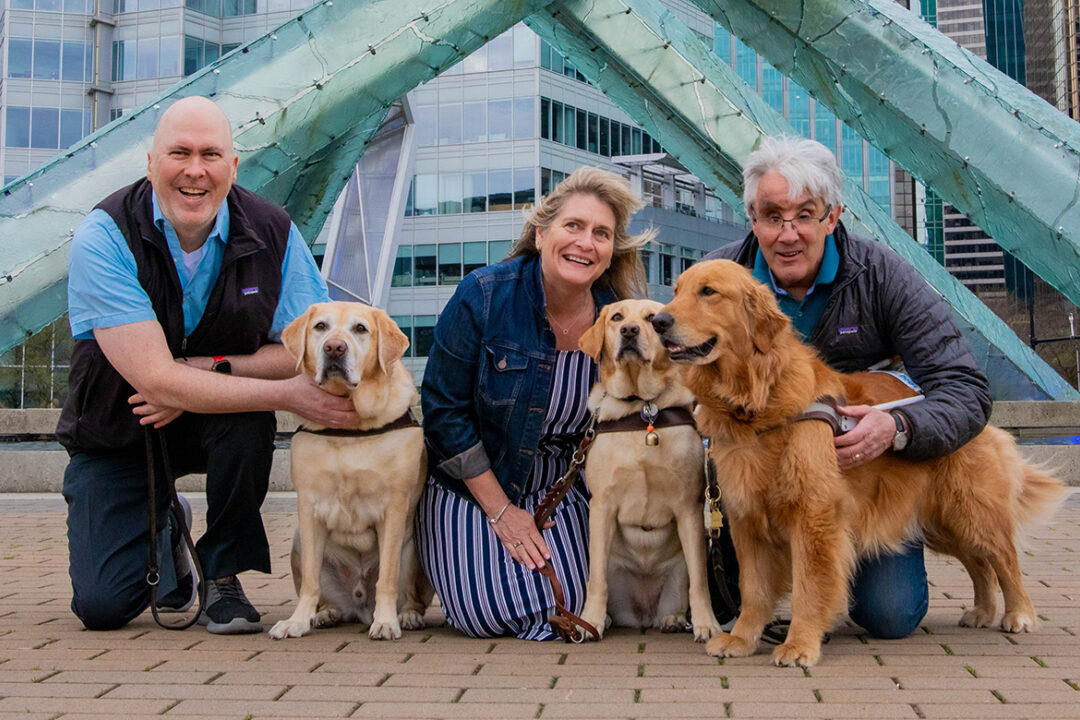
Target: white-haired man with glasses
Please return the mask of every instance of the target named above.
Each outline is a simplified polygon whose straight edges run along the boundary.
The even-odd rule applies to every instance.
[[[953,322],[949,306],[910,265],[881,243],[850,237],[840,221],[842,180],[834,154],[821,143],[797,137],[766,137],[744,164],[744,202],[753,230],[744,241],[731,244],[705,256],[733,260],[751,269],[758,280],[771,287],[797,333],[833,367],[844,372],[867,370],[901,358],[905,375],[917,384],[925,400],[887,412],[867,406],[844,406],[840,411],[857,419],[855,428],[834,439],[840,469],[853,468],[890,451],[915,460],[946,456],[973,438],[987,423],[991,406],[990,387],[969,345]],[[850,616],[873,636],[883,638],[905,637],[917,628],[927,609],[928,594],[922,543],[911,543],[902,552],[860,562],[852,588]]]

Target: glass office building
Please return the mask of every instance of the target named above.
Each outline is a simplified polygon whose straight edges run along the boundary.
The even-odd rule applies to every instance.
[[[504,258],[521,229],[522,210],[581,164],[597,165],[627,175],[646,203],[632,229],[659,228],[658,242],[645,251],[651,296],[666,299],[678,274],[709,250],[742,237],[747,229],[741,212],[724,207],[708,189],[663,152],[662,146],[586,80],[569,62],[521,23],[408,96],[418,141],[389,284],[387,309],[411,339],[409,366],[419,380],[438,314],[462,277],[473,269]],[[79,138],[157,97],[164,89],[310,6],[307,0],[1,0],[0,43],[3,71],[0,89],[0,167],[5,183],[30,171]],[[802,133],[833,147],[843,167],[885,208],[894,209],[890,162],[795,85],[689,3],[672,0],[667,5]],[[0,407],[58,406],[66,393],[66,362],[72,346],[65,319],[0,359]],[[321,238],[310,239],[321,255]]]

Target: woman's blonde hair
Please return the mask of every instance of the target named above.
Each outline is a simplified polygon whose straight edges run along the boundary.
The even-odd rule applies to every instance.
[[[652,228],[638,235],[630,236],[627,229],[632,214],[643,207],[643,203],[634,196],[626,179],[614,173],[591,166],[582,166],[562,181],[532,209],[526,212],[525,224],[509,258],[526,255],[539,255],[536,245],[536,230],[550,227],[570,197],[577,195],[592,195],[607,204],[612,210],[615,222],[611,265],[596,282],[609,285],[619,298],[644,297],[647,293],[647,281],[638,249],[654,238],[658,231]]]

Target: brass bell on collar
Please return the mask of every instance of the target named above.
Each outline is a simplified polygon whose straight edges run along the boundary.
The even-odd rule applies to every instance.
[[[648,446],[657,446],[659,443],[659,438],[658,434],[654,431],[648,431],[645,437],[645,444]]]

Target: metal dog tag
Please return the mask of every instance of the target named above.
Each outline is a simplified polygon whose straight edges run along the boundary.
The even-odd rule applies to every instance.
[[[659,437],[654,428],[654,423],[659,411],[655,403],[651,402],[647,402],[643,406],[640,413],[643,420],[646,424],[647,433],[645,439],[646,446],[657,446],[659,443]]]

